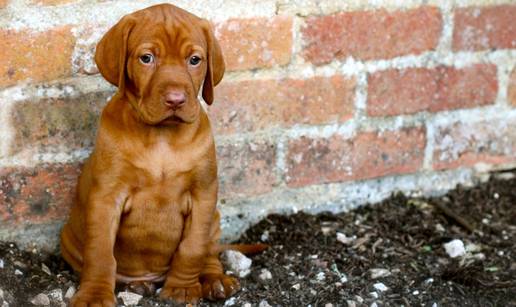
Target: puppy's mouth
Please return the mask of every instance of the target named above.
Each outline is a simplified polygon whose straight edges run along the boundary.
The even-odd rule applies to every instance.
[[[174,114],[175,115],[170,116],[166,118],[160,122],[159,121],[159,125],[176,124],[181,123],[179,124],[185,123],[189,123],[185,121],[185,120],[178,116]]]

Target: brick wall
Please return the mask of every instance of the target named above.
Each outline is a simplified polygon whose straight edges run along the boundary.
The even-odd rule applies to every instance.
[[[170,1],[212,21],[224,51],[228,70],[223,82],[216,90],[216,101],[209,110],[216,136],[220,169],[220,203],[225,237],[230,238],[247,226],[269,212],[344,210],[363,203],[379,201],[394,191],[423,194],[443,192],[459,183],[471,185],[482,172],[492,169],[513,167],[516,160],[516,6],[513,1],[475,0],[440,1],[436,0],[376,1],[303,0],[187,1]],[[57,232],[68,212],[81,162],[92,149],[99,112],[114,90],[100,77],[92,59],[96,43],[105,31],[123,15],[159,1],[23,0],[1,0],[0,5],[0,209],[0,238],[52,247],[56,244]]]

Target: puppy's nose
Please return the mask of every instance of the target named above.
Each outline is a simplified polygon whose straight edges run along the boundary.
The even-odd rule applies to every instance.
[[[184,92],[180,91],[169,91],[165,96],[165,104],[175,110],[176,109],[186,102],[186,96]]]

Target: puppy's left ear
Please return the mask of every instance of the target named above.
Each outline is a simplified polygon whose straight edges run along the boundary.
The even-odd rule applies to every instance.
[[[215,37],[210,24],[207,20],[202,20],[202,27],[207,44],[207,57],[208,61],[207,66],[207,70],[203,86],[202,96],[205,102],[209,105],[213,104],[214,96],[214,87],[221,81],[225,71],[225,65],[222,53],[220,46]]]
[[[118,87],[120,91],[124,91],[127,56],[127,50],[128,38],[131,31],[135,24],[135,18],[129,15],[124,17],[106,33],[96,47],[95,60],[99,71],[106,80],[112,84]]]

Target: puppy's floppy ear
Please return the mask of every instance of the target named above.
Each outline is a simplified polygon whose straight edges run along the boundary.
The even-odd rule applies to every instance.
[[[224,74],[225,70],[225,65],[222,53],[220,46],[215,37],[211,28],[210,23],[206,20],[202,20],[202,26],[205,37],[207,44],[207,59],[208,59],[206,76],[203,84],[203,88],[202,95],[205,102],[210,105],[213,103],[214,97],[214,92],[213,88],[220,82]]]
[[[132,16],[125,16],[105,34],[96,47],[95,61],[101,74],[107,81],[116,86],[122,91],[124,90],[125,82],[125,74],[127,54],[127,49],[128,38],[131,31],[135,24],[135,18]]]

